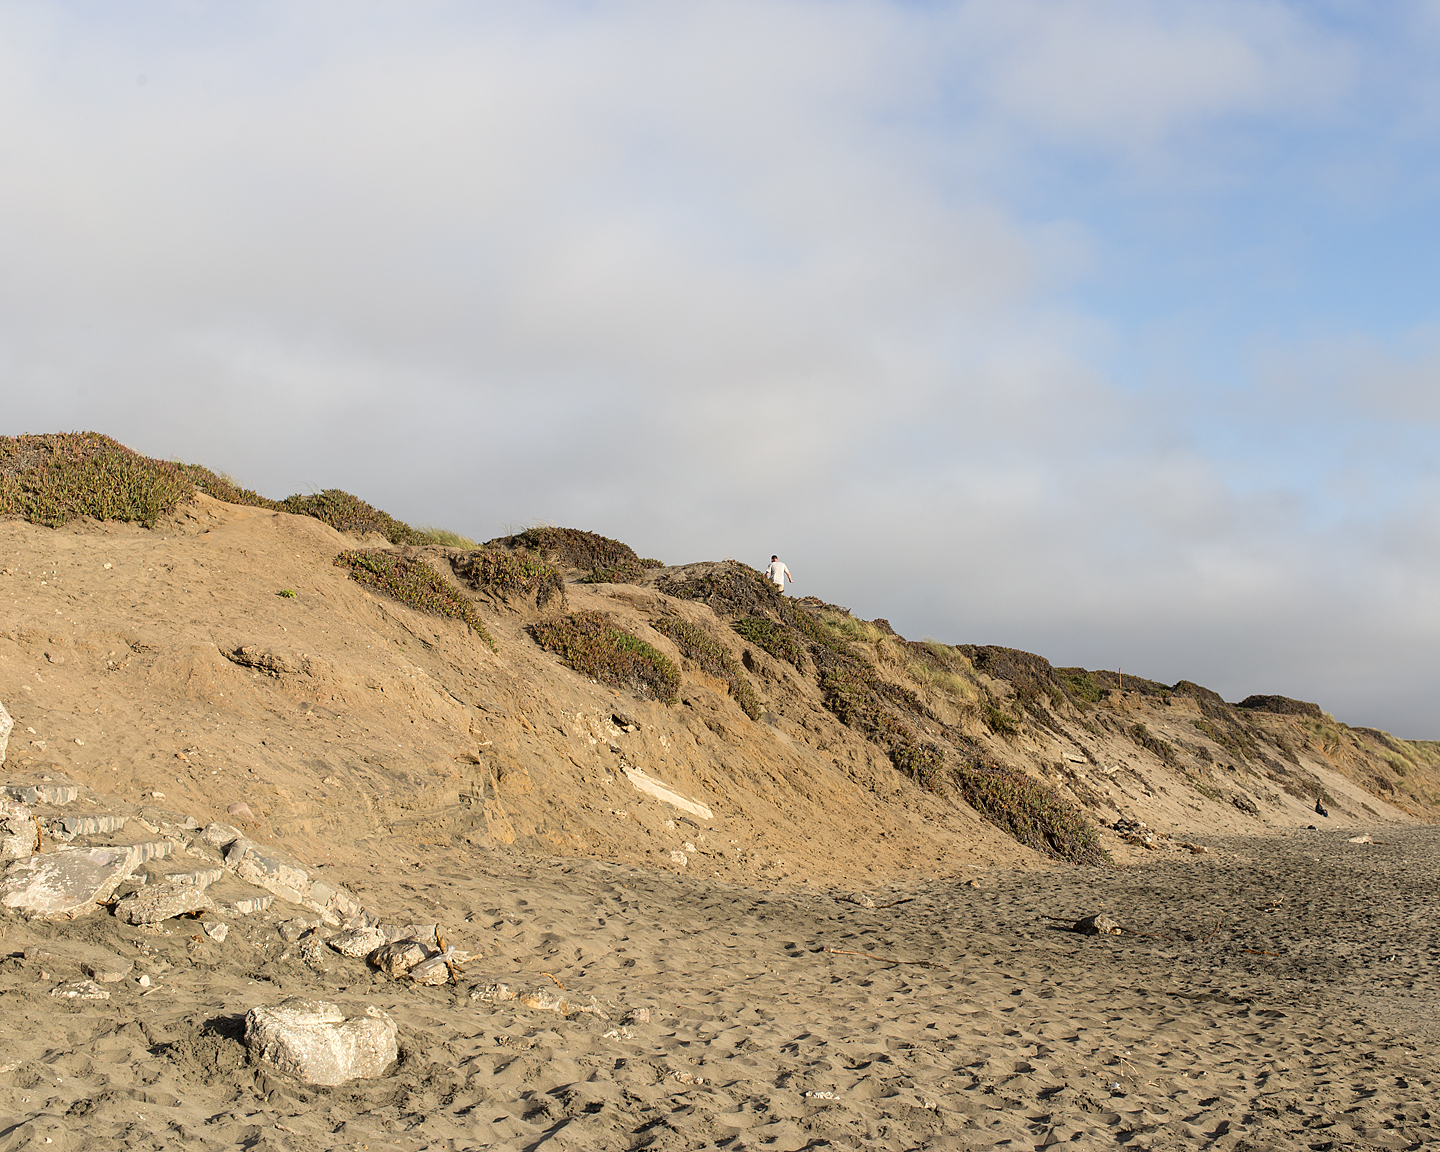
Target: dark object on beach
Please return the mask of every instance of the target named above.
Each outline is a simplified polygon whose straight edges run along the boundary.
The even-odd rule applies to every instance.
[[[1317,799],[1314,810],[1318,815],[1328,818],[1329,814],[1327,810],[1320,799]]]
[[[1076,921],[1072,927],[1073,931],[1084,934],[1097,935],[1122,934],[1124,930],[1118,923],[1106,915],[1102,914],[1095,914]]]

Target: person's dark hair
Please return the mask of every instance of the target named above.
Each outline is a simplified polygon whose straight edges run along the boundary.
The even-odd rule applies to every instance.
[[[772,561],[778,560],[778,555],[772,555]]]

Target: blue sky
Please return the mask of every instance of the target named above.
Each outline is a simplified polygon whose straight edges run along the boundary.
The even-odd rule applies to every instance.
[[[487,537],[535,519],[595,529],[670,561],[783,554],[808,592],[923,637],[1022,646],[1056,661],[1203,682],[1233,699],[1269,691],[1315,700],[1347,722],[1440,738],[1440,391],[1440,233],[1433,220],[1440,175],[1440,4],[1030,0],[437,3],[131,4],[120,17],[92,5],[0,3],[0,392],[5,433],[92,427],[150,454],[204,462],[272,495],[340,485],[408,519]]]

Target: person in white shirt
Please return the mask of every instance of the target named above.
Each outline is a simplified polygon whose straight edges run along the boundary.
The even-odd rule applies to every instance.
[[[772,555],[771,563],[766,571],[766,577],[777,586],[783,594],[786,580],[794,582],[792,577],[787,567],[776,555]]]

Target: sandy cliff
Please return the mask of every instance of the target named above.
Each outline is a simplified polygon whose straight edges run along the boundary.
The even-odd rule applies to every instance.
[[[377,536],[360,542],[313,518],[199,497],[153,527],[81,520],[58,528],[0,521],[0,696],[16,721],[5,770],[12,779],[64,778],[129,801],[157,802],[207,820],[242,802],[254,816],[245,829],[315,863],[358,861],[385,844],[470,844],[492,850],[585,855],[743,881],[818,882],[915,870],[944,875],[1046,857],[1019,844],[967,805],[956,767],[1019,768],[1106,825],[1128,817],[1165,832],[1246,831],[1315,823],[1314,800],[1323,796],[1332,823],[1367,824],[1430,818],[1437,795],[1429,748],[1337,723],[1317,710],[1273,697],[1264,707],[1235,708],[1203,688],[1052,668],[1040,658],[1006,649],[913,644],[820,602],[736,604],[732,591],[754,575],[734,564],[649,569],[634,583],[567,583],[565,612],[599,611],[670,658],[682,673],[674,704],[592,682],[540,647],[525,627],[543,614],[533,604],[479,592],[455,576],[459,549],[405,547],[478,607],[494,649],[463,622],[425,614],[357,583],[333,560],[344,549],[393,547]],[[832,648],[780,658],[734,631],[734,619],[765,620],[797,611],[868,670],[871,713],[857,714],[817,662]],[[690,661],[655,624],[682,619],[724,647],[756,695],[748,716],[728,684]],[[1123,859],[1141,850],[1104,830],[1102,844]]]

